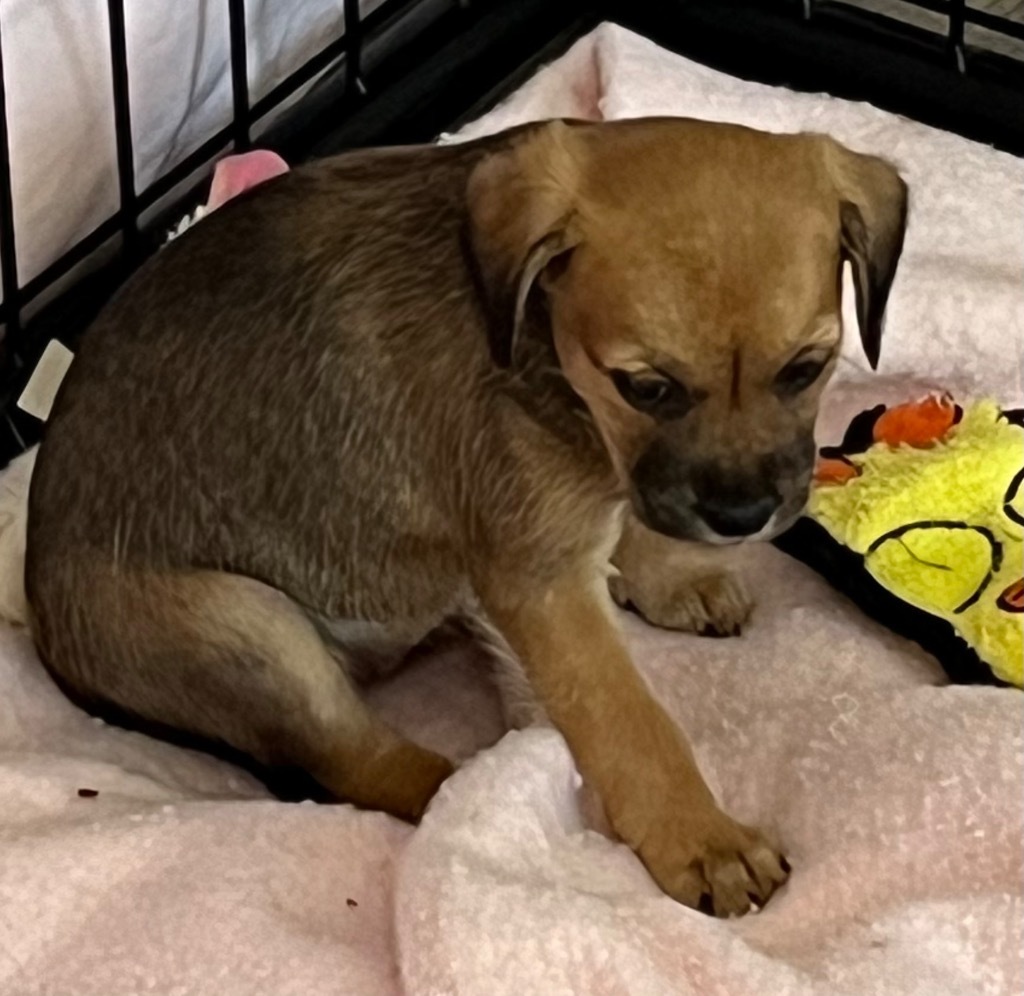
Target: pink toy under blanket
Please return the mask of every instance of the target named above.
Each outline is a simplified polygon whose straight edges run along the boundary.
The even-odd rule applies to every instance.
[[[23,629],[0,625],[0,988],[8,996],[115,994],[480,994],[867,996],[1015,996],[1023,990],[1024,742],[1020,694],[997,689],[944,687],[940,668],[919,650],[870,623],[815,575],[769,547],[743,551],[761,600],[751,626],[741,639],[713,641],[658,632],[627,616],[623,622],[637,661],[668,709],[687,727],[713,786],[737,817],[772,826],[787,845],[794,878],[762,913],[737,921],[714,921],[661,897],[631,853],[582,827],[576,803],[577,778],[562,740],[550,730],[512,734],[476,756],[444,787],[418,830],[353,808],[277,804],[242,774],[209,758],[97,724],[63,700],[42,669]],[[469,135],[552,114],[588,117],[670,113],[730,119],[777,130],[827,129],[855,147],[895,156],[914,190],[914,216],[892,301],[881,378],[868,378],[851,346],[827,405],[826,440],[869,403],[909,397],[942,383],[963,397],[982,392],[1019,403],[1024,320],[1019,223],[1024,170],[1018,160],[861,105],[764,88],[713,73],[605,25],[470,130]],[[426,662],[373,694],[390,718],[426,742],[462,758],[501,736],[493,697],[465,660],[444,658]],[[0,476],[0,597],[15,616],[29,455]]]
[[[215,168],[209,196],[206,205],[207,212],[214,210],[241,193],[287,172],[289,167],[281,157],[272,152],[264,150],[254,150],[249,152],[227,157],[219,162]]]

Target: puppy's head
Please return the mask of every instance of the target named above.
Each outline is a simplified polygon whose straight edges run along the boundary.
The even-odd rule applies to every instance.
[[[820,135],[776,136],[727,125],[660,119],[597,125],[548,124],[523,132],[505,149],[486,156],[470,178],[468,194],[473,248],[492,316],[492,352],[498,364],[515,366],[519,338],[536,332],[531,316],[541,313],[566,379],[588,407],[639,516],[650,528],[681,538],[720,542],[775,535],[793,521],[805,503],[814,458],[813,427],[821,392],[835,364],[840,339],[842,266],[852,265],[861,338],[872,367],[877,363],[885,304],[901,250],[906,216],[906,187],[893,168],[882,160],[857,154]]]

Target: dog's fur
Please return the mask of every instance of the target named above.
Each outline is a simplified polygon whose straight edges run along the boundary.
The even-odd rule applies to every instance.
[[[56,401],[31,486],[26,581],[38,647],[50,671],[77,700],[168,731],[184,731],[249,755],[270,768],[301,768],[332,795],[416,820],[451,764],[400,737],[367,710],[354,685],[356,673],[385,666],[445,620],[457,620],[526,678],[505,677],[520,722],[544,712],[565,736],[584,777],[599,793],[611,823],[669,894],[694,906],[706,895],[717,914],[743,912],[785,880],[784,861],[758,832],[735,823],[716,806],[683,736],[648,692],[622,645],[604,578],[628,500],[647,524],[677,538],[713,541],[783,528],[806,499],[817,397],[837,352],[841,263],[853,262],[864,342],[873,360],[904,228],[905,188],[891,167],[817,136],[777,136],[691,120],[652,120],[614,124],[540,123],[467,145],[355,153],[298,170],[227,206],[160,253],[126,286],[89,333]],[[662,606],[677,583],[656,562],[680,547],[634,522],[620,553],[619,600]],[[806,385],[808,361],[822,374]]]

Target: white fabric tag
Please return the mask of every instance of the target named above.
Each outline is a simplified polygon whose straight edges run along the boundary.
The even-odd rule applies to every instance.
[[[49,416],[56,394],[74,358],[74,353],[55,338],[48,343],[20,397],[17,402],[17,406],[29,414],[45,422]]]

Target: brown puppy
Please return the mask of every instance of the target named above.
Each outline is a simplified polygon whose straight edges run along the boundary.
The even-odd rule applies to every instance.
[[[685,738],[651,696],[622,646],[603,575],[628,501],[654,531],[709,542],[771,533],[797,515],[808,487],[816,400],[838,348],[841,261],[853,261],[865,347],[876,357],[882,312],[902,241],[906,191],[892,168],[817,136],[770,136],[740,128],[678,119],[600,125],[538,124],[464,146],[356,153],[300,170],[225,208],[168,247],[135,276],[91,330],[59,394],[31,485],[26,581],[40,653],[59,683],[81,702],[166,731],[184,731],[248,754],[266,767],[302,769],[334,796],[417,819],[451,764],[390,731],[361,701],[352,677],[394,659],[444,620],[459,619],[503,659],[520,663],[542,708],[564,735],[585,778],[600,794],[611,822],[669,894],[693,906],[706,894],[720,915],[764,901],[785,876],[779,855],[758,835],[721,812],[699,773]]]

